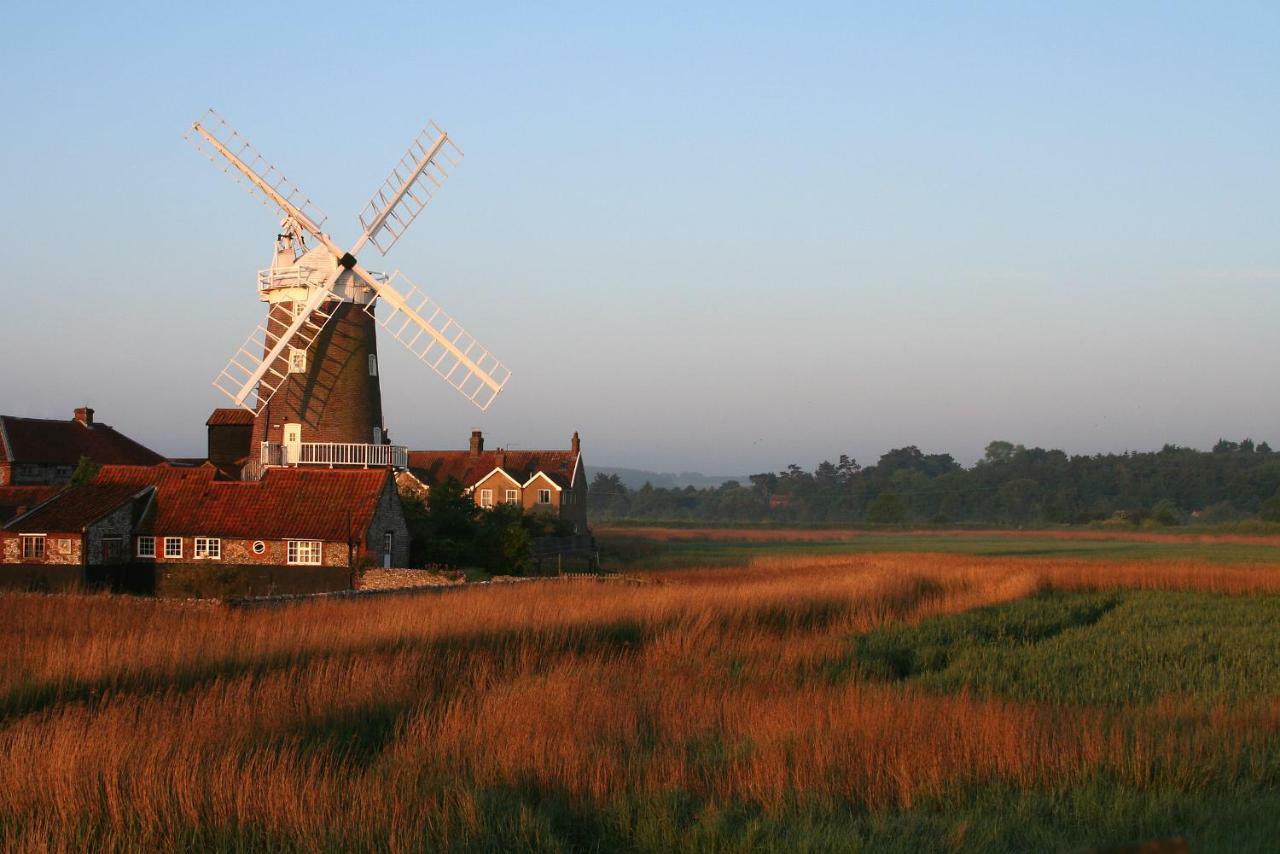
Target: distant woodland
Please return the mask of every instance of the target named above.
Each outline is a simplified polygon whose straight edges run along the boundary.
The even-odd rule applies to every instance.
[[[1220,440],[1211,451],[1166,445],[1161,451],[1071,456],[1062,451],[1026,447],[1005,441],[990,442],[981,461],[966,469],[947,454],[926,454],[914,446],[890,450],[873,465],[863,466],[848,456],[819,464],[812,472],[792,464],[783,471],[751,475],[747,482],[729,481],[715,488],[627,488],[618,476],[597,472],[589,487],[592,521],[749,522],[905,525],[909,524],[1022,526],[1072,524],[1157,527],[1261,521],[1280,522],[1280,456],[1264,442],[1238,441]]]

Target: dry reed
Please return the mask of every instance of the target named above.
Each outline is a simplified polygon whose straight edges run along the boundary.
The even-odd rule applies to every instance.
[[[644,586],[571,581],[364,601],[321,602],[248,612],[106,597],[0,596],[0,636],[7,654],[0,670],[0,849],[187,847],[231,839],[263,846],[464,845],[487,821],[486,793],[530,789],[586,808],[628,798],[644,803],[679,791],[712,806],[746,803],[777,812],[799,802],[827,810],[903,807],[967,784],[1049,786],[1102,774],[1131,785],[1205,786],[1225,763],[1241,766],[1277,750],[1280,702],[1206,709],[1173,699],[1125,711],[1053,706],[971,696],[929,694],[905,685],[862,681],[851,671],[820,679],[843,659],[850,635],[893,620],[913,620],[1011,600],[1045,589],[1161,588],[1237,594],[1280,591],[1280,572],[1275,567],[894,554],[763,558],[742,569],[655,573]]]

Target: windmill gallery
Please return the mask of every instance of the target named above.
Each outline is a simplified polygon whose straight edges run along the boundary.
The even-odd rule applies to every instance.
[[[324,231],[325,214],[212,110],[187,135],[192,144],[282,215],[270,267],[257,273],[257,298],[266,305],[265,316],[212,381],[234,406],[215,409],[207,421],[207,455],[200,459],[167,460],[94,419],[92,408],[79,408],[71,421],[0,416],[0,586],[51,589],[100,582],[162,590],[165,577],[242,574],[240,588],[257,593],[352,587],[360,567],[408,567],[410,538],[401,499],[428,502],[432,489],[448,482],[482,509],[509,504],[555,520],[560,536],[539,551],[592,554],[586,515],[586,481],[578,435],[561,451],[485,451],[482,433],[474,431],[465,450],[417,452],[393,443],[383,418],[376,330],[380,327],[483,412],[492,404],[511,376],[506,366],[400,272],[388,275],[366,269],[356,257],[369,245],[386,255],[462,160],[462,150],[433,121],[427,125],[358,217],[364,233],[345,250]]]

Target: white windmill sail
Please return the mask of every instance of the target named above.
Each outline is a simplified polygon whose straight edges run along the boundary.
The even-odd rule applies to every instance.
[[[332,305],[325,305],[336,298],[326,287],[311,287],[308,298],[297,310],[282,302],[272,303],[265,321],[257,326],[214,379],[213,384],[238,406],[253,411],[270,400],[288,378],[290,360],[300,354],[307,359],[313,343],[333,315]]]
[[[374,313],[375,302],[368,305],[365,310],[374,316],[378,323],[420,360],[481,409],[485,411],[500,392],[510,376],[510,370],[398,270],[379,291],[380,300],[387,304],[381,317]]]
[[[388,306],[389,316],[379,321],[392,335],[479,408],[486,409],[508,381],[511,371],[411,283],[407,295],[379,275],[372,274],[357,262],[355,255],[369,241],[384,252],[399,239],[463,155],[461,151],[434,122],[429,123],[371,201],[360,219],[366,230],[350,251],[345,252],[322,231],[323,213],[217,114],[212,111],[209,126],[195,122],[191,139],[202,152],[206,145],[224,158],[233,169],[331,253],[338,265],[318,293],[312,292],[308,305],[316,308],[331,296],[333,279],[347,269]],[[273,364],[304,324],[295,321],[287,332],[269,342],[268,353],[255,364],[244,354],[253,348],[242,347],[214,383],[242,407],[255,384],[259,386],[259,403],[283,383]]]
[[[433,120],[429,122],[358,217],[366,233],[352,250],[353,254],[359,251],[366,239],[373,243],[384,256],[429,202],[463,157],[463,152]]]

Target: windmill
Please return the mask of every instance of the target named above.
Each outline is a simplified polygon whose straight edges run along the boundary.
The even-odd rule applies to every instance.
[[[258,274],[259,298],[268,305],[267,314],[212,382],[236,405],[254,414],[253,438],[262,449],[256,466],[286,464],[352,465],[405,465],[406,449],[388,444],[382,416],[375,323],[384,329],[481,410],[487,409],[509,379],[510,371],[402,273],[387,275],[367,270],[356,258],[368,243],[385,255],[432,199],[464,154],[446,132],[430,121],[358,216],[364,234],[346,251],[324,231],[325,214],[212,109],[186,136],[195,147],[283,214],[271,266]]]

